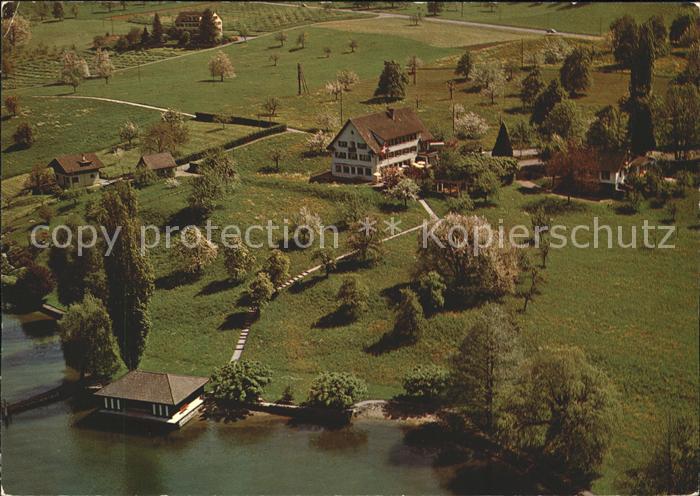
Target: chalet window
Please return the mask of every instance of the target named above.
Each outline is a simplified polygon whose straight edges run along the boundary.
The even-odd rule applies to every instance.
[[[370,156],[366,154],[360,154],[359,157],[360,160],[368,162],[369,160],[370,162]]]
[[[347,142],[345,141],[339,141],[338,144],[338,146],[343,147],[347,147]]]
[[[344,166],[343,168],[343,172],[347,174],[348,172],[349,174],[349,168],[348,166]]]
[[[341,172],[342,167],[340,165],[336,165],[335,167],[335,171],[337,172]]]
[[[72,180],[73,183],[77,183],[79,182],[79,178],[77,177],[73,177]]]
[[[343,160],[347,156],[345,152],[336,152],[335,154],[336,158],[343,158]]]
[[[352,149],[356,148],[356,142],[352,141],[350,143],[350,148],[354,148]]]
[[[365,168],[365,175],[367,176],[371,176],[371,169],[369,168]]]
[[[367,145],[364,143],[357,143],[357,147],[360,149],[367,149]]]
[[[348,156],[348,158],[353,160],[357,160],[358,157],[356,153],[349,153]]]

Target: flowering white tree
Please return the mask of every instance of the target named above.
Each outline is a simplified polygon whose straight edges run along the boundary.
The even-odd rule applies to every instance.
[[[542,51],[543,59],[546,64],[556,64],[562,62],[570,52],[571,48],[565,40],[559,37],[550,37],[546,39],[545,45]]]
[[[327,93],[334,96],[336,101],[343,90],[343,86],[341,82],[336,80],[326,82],[324,88]]]
[[[495,101],[495,97],[501,94],[504,88],[506,79],[505,73],[500,63],[495,62],[478,63],[473,70],[473,79],[476,85],[481,89],[481,93],[490,98],[492,105]]]
[[[115,68],[110,59],[109,52],[98,48],[96,52],[95,57],[94,64],[96,69],[96,73],[99,77],[104,78],[107,84],[114,71]]]
[[[89,68],[85,60],[78,57],[75,51],[66,51],[62,56],[61,82],[62,82],[73,87],[74,93],[84,78],[90,77]]]
[[[323,111],[317,116],[316,121],[318,128],[325,131],[330,131],[337,128],[339,125],[339,121],[338,117],[334,114],[326,111]]]
[[[230,78],[236,76],[233,65],[229,57],[223,51],[219,51],[210,59],[208,67],[212,78],[219,77],[221,82],[223,82],[225,78]]]
[[[404,178],[395,185],[395,186],[388,190],[388,193],[391,197],[403,202],[406,208],[409,200],[414,201],[418,199],[419,186],[411,178]]]
[[[303,206],[295,216],[293,222],[293,232],[295,236],[295,240],[301,245],[307,245],[311,240],[312,233],[319,235],[323,227],[321,217],[306,206]]]
[[[477,114],[472,112],[467,112],[456,115],[455,122],[455,131],[460,138],[473,139],[480,139],[488,131],[489,127],[485,119],[484,119]]]
[[[133,140],[139,136],[139,129],[138,125],[131,121],[127,121],[119,128],[119,136],[121,140],[127,142],[130,148],[131,147]]]
[[[342,70],[337,72],[337,80],[342,86],[344,91],[350,91],[351,87],[360,82],[360,78],[354,71],[346,70]]]
[[[320,130],[308,138],[306,142],[307,148],[311,154],[319,154],[323,153],[330,142],[330,135],[321,130]]]
[[[216,258],[218,254],[218,246],[206,238],[196,226],[187,226],[181,233],[181,237],[175,247],[175,255],[183,271],[190,274],[201,274],[206,266],[210,265]]]

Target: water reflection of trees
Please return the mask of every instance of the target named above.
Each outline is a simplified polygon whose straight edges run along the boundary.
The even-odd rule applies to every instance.
[[[310,435],[309,440],[309,445],[314,448],[324,451],[357,451],[367,446],[368,440],[368,432],[356,427],[346,427],[341,429],[324,429],[316,434]]]
[[[531,454],[513,452],[462,424],[443,420],[424,424],[418,427],[407,430],[404,436],[404,444],[424,454],[430,452],[435,454],[433,466],[440,477],[445,488],[456,494],[512,494],[575,493],[586,488],[571,480]]]

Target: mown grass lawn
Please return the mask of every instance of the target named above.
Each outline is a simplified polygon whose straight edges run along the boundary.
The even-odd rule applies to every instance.
[[[592,362],[606,372],[616,385],[621,403],[621,421],[616,427],[612,450],[603,467],[603,476],[592,489],[611,493],[623,471],[642,459],[648,447],[646,441],[666,415],[675,412],[694,413],[698,399],[698,338],[695,308],[698,283],[694,252],[699,238],[692,198],[683,201],[683,213],[679,218],[675,249],[664,250],[604,248],[552,250],[545,273],[546,283],[526,314],[519,313],[523,300],[509,297],[502,303],[517,315],[528,350],[557,343],[582,347]],[[345,273],[332,274],[330,278],[312,277],[304,290],[283,293],[265,310],[250,332],[244,358],[259,360],[273,367],[274,379],[267,396],[274,400],[290,384],[298,400],[305,397],[311,379],[323,370],[352,371],[369,382],[369,397],[387,398],[401,391],[401,378],[418,363],[445,364],[479,309],[452,309],[430,317],[424,337],[415,345],[374,355],[369,349],[393,326],[394,304],[398,289],[410,283],[418,236],[411,234],[387,243],[388,255],[375,268],[352,271],[371,291],[369,311],[356,322],[324,326],[325,319],[338,307],[334,297]],[[632,226],[637,226],[639,243],[644,218],[655,224],[666,218],[663,210],[645,210],[642,214],[627,216],[617,214],[611,204],[586,202],[584,212],[559,215],[554,220],[570,228],[581,223],[593,227],[593,217],[612,227],[614,237],[621,226],[625,242],[629,242]],[[531,223],[522,208],[540,196],[524,195],[511,186],[502,192],[496,206],[477,211],[495,225],[502,218],[506,226]],[[437,212],[445,212],[444,200],[429,199]],[[592,234],[580,233],[579,242],[592,241]]]
[[[689,4],[684,5],[679,2],[673,3],[633,2],[579,2],[575,4],[571,2],[511,2],[495,3],[492,9],[488,4],[476,2],[446,2],[446,6],[439,16],[441,18],[480,22],[494,24],[543,29],[553,28],[559,31],[597,35],[605,34],[611,22],[624,15],[631,15],[638,21],[644,21],[654,15],[663,15],[667,25],[680,13],[686,12],[692,8]],[[426,4],[411,2],[393,2],[399,8],[387,9],[387,2],[381,2],[385,5],[372,6],[375,8],[385,8],[387,12],[394,12],[404,14],[413,14],[419,10],[426,16]],[[464,8],[462,13],[462,3]]]
[[[2,179],[28,172],[36,165],[47,165],[51,159],[57,155],[96,151],[120,142],[118,130],[122,123],[128,120],[135,121],[142,129],[159,119],[159,114],[153,111],[131,106],[123,106],[105,102],[73,99],[37,98],[20,96],[21,115],[4,120],[0,133],[2,154]],[[29,149],[16,149],[12,137],[20,122],[30,122],[35,132],[35,142]]]
[[[232,140],[260,130],[256,127],[228,124],[224,126],[217,123],[210,123],[192,120],[187,120],[186,124],[189,131],[189,141],[178,149],[178,154],[182,156],[209,148],[224,145]],[[130,149],[125,143],[102,150],[97,154],[106,167],[101,170],[102,177],[118,176],[133,171],[139,159],[143,153],[140,146],[139,140],[135,140]],[[120,151],[116,153],[117,147]]]

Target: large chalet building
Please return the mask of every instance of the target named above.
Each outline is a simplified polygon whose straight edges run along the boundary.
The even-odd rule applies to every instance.
[[[428,166],[435,161],[436,152],[431,149],[432,136],[412,108],[389,109],[385,111],[349,119],[327,147],[332,154],[331,174],[336,177],[358,179],[369,181],[377,180],[383,167],[408,167],[413,165]]]
[[[174,23],[176,28],[182,31],[189,32],[193,35],[198,34],[201,20],[203,12],[197,11],[182,11],[177,16]],[[223,31],[223,24],[222,20],[218,14],[214,12],[213,15],[214,24],[219,35],[222,35]]]

